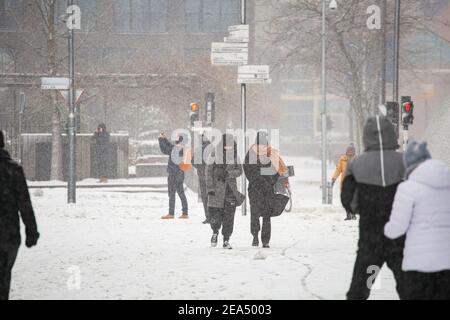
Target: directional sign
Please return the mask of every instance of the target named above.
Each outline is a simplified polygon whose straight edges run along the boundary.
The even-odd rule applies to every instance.
[[[249,37],[224,37],[224,42],[229,43],[249,43]]]
[[[70,85],[70,80],[69,78],[57,77],[42,77],[41,80],[41,89],[44,90],[68,90]]]
[[[247,30],[248,32],[249,28],[249,25],[232,25],[234,26],[229,26],[228,29],[229,32],[239,31],[243,31]]]
[[[255,79],[257,78],[251,79],[246,79],[238,78],[238,83],[241,84],[270,84],[272,83],[272,79]]]
[[[214,42],[216,43],[212,43],[211,53],[248,53],[248,43],[230,43]]]
[[[248,60],[248,53],[212,53],[211,56],[211,60],[213,65],[242,65],[247,64]]]
[[[265,74],[269,74],[270,70],[270,67],[267,65],[245,65],[247,66],[242,66],[238,68],[238,73],[241,74],[252,74],[256,73]]]

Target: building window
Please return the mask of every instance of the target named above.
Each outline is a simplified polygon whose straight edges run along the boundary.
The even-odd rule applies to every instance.
[[[15,31],[19,29],[20,25],[23,20],[24,12],[24,5],[23,0],[0,0],[0,30]]]
[[[81,12],[81,30],[85,32],[94,31],[96,26],[97,9],[97,5],[96,0],[74,0],[74,5],[79,5]],[[56,8],[55,21],[56,24],[62,21],[61,18],[66,14],[67,4],[67,0],[57,0],[56,4]]]
[[[121,33],[162,33],[167,31],[168,1],[166,0],[114,0],[114,27],[116,32]]]
[[[0,48],[0,73],[14,73],[15,71],[15,61],[13,57],[13,53],[11,49]]]
[[[213,32],[222,32],[227,31],[228,26],[238,24],[240,15],[240,2],[237,0],[185,0],[185,28],[186,32],[194,33]]]

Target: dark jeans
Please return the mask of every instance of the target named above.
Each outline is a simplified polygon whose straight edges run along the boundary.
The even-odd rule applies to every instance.
[[[430,273],[414,272],[416,271],[405,272],[405,291],[406,299],[411,300],[450,300],[450,269],[445,271]]]
[[[255,237],[259,236],[258,235],[260,230],[261,230],[261,240],[263,244],[269,244],[271,237],[271,220],[270,216],[266,216],[260,217],[259,215],[251,213],[251,234]],[[261,229],[260,218],[262,218],[262,231]]]
[[[233,231],[234,225],[234,219],[235,215],[236,207],[235,203],[232,203],[225,201],[224,208],[217,208],[209,207],[210,219],[210,224],[212,229],[214,233],[218,233],[222,226],[222,233],[224,241],[228,241]]]
[[[168,181],[169,206],[169,214],[174,216],[175,210],[176,193],[179,196],[182,204],[182,213],[188,213],[188,203],[184,192],[184,188],[183,184],[184,180],[184,175],[176,174],[170,174],[169,172]]]
[[[10,247],[0,247],[0,300],[9,300],[9,295],[11,279],[11,272],[17,256],[18,251],[18,247],[14,246]]]
[[[402,251],[392,251],[388,249],[389,245],[381,245],[377,248],[372,248],[366,247],[358,249],[356,260],[354,267],[351,285],[347,295],[347,300],[365,300],[369,298],[370,294],[370,290],[369,286],[375,282],[374,273],[371,269],[371,267],[378,267],[380,271],[385,262],[392,272],[393,272],[396,283],[396,289],[400,299],[405,299],[404,288],[404,273],[401,268],[403,257]]]
[[[208,197],[206,185],[206,181],[199,178],[199,182],[201,197],[204,209],[205,217],[208,221],[210,217],[208,205]]]

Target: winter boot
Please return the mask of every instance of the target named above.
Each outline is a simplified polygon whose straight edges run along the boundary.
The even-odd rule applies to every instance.
[[[355,214],[352,214],[352,220],[357,220],[357,218]]]
[[[254,236],[253,239],[252,246],[255,247],[259,247],[259,241],[258,236]]]
[[[347,215],[344,221],[348,221],[353,219],[353,215],[349,212],[347,212]]]
[[[225,240],[223,244],[223,248],[226,249],[232,249],[232,247],[229,242],[228,240]]]
[[[213,233],[213,234],[211,238],[211,247],[216,247],[218,242],[218,233]]]
[[[269,244],[267,243],[265,243],[265,245],[264,243],[262,247],[265,248],[270,248]]]
[[[208,219],[206,219],[201,223],[206,224],[210,224],[210,220]]]
[[[168,214],[166,215],[161,217],[161,219],[165,220],[174,219],[174,215],[172,214]]]
[[[179,216],[179,219],[188,219],[189,217],[187,213],[181,213],[183,214]]]

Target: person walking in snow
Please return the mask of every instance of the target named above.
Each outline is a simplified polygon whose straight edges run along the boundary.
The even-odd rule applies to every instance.
[[[332,183],[333,186],[338,178],[340,179],[340,184],[341,190],[342,192],[342,187],[347,167],[349,162],[353,160],[356,154],[356,152],[355,148],[352,143],[352,145],[348,146],[345,155],[341,156],[337,165],[334,173],[331,179]],[[351,213],[352,212],[347,211],[347,215],[345,220],[354,220],[356,219],[356,215]]]
[[[102,123],[98,125],[96,132],[93,135],[91,140],[94,147],[94,154],[96,167],[99,178],[99,183],[107,183],[110,172],[109,168],[111,160],[110,157],[110,135],[106,128],[106,124]]]
[[[279,155],[278,151],[271,146],[266,132],[258,132],[255,144],[251,147],[246,156],[244,164],[244,172],[249,182],[248,189],[248,194],[250,202],[251,220],[251,233],[253,237],[252,246],[259,247],[259,233],[261,230],[261,239],[263,248],[270,248],[269,244],[271,237],[271,218],[275,203],[275,192],[274,188],[280,177],[285,175],[289,170]],[[260,220],[262,217],[262,229]]]
[[[211,247],[217,247],[219,231],[222,227],[223,243],[223,248],[228,249],[233,249],[229,241],[233,231],[236,207],[241,205],[245,201],[245,196],[238,191],[237,184],[237,178],[242,175],[242,166],[237,153],[237,146],[233,136],[228,134],[224,134],[222,139],[216,147],[213,153],[207,161],[206,172],[206,184],[208,195],[208,203],[210,218],[210,223],[213,233],[211,240]]]
[[[184,183],[185,173],[180,167],[180,165],[177,160],[183,159],[185,150],[184,145],[188,142],[188,138],[185,134],[180,134],[174,144],[169,141],[162,132],[159,137],[159,145],[162,153],[169,156],[167,168],[168,178],[169,211],[167,215],[161,217],[165,220],[174,219],[175,211],[176,194],[178,194],[182,204],[182,213],[179,218],[182,219],[188,219],[188,204],[184,189]]]
[[[389,219],[398,185],[403,181],[405,170],[402,153],[396,151],[398,147],[397,138],[393,124],[385,117],[376,116],[368,119],[364,127],[363,138],[365,152],[349,164],[343,183],[341,198],[342,204],[346,210],[360,215],[358,248],[351,285],[347,295],[348,300],[364,300],[369,298],[371,287],[370,281],[374,280],[372,268],[376,265],[380,270],[384,263],[392,270],[396,281],[396,288],[400,298],[404,299],[403,280],[403,273],[401,266],[403,256],[404,236],[394,241],[384,236],[384,226]]]
[[[193,166],[197,169],[198,181],[199,181],[200,193],[204,209],[205,217],[203,224],[210,224],[210,218],[208,206],[208,194],[206,186],[206,161],[209,157],[209,155],[204,153],[206,152],[211,143],[204,134],[201,137],[202,145],[197,148],[194,152],[195,155],[201,155],[201,159],[198,160],[201,162],[195,162],[194,160]]]
[[[438,160],[432,160],[425,142],[412,141],[407,147],[404,158],[407,180],[399,185],[395,198],[389,222],[385,226],[385,235],[391,239],[396,239],[406,234],[406,238],[402,268],[405,273],[404,278],[405,298],[413,300],[450,300],[450,171],[446,164]]]
[[[8,300],[11,280],[11,272],[16,259],[21,240],[20,231],[20,223],[19,219],[21,218],[25,226],[26,239],[25,243],[28,248],[34,247],[37,243],[39,236],[37,225],[25,177],[22,167],[17,163],[12,160],[9,154],[5,149],[5,142],[3,133],[0,129],[0,300]]]

